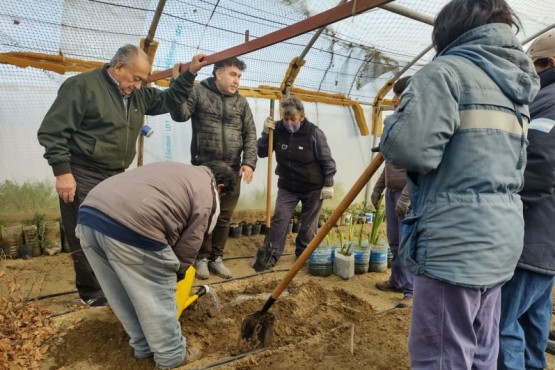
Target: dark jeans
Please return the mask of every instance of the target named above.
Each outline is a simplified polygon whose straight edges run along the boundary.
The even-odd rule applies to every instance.
[[[314,190],[303,193],[295,193],[282,189],[278,189],[274,213],[272,217],[269,238],[273,251],[273,256],[277,261],[283,253],[286,240],[288,226],[296,206],[300,200],[302,206],[301,215],[301,226],[296,239],[295,255],[298,257],[305,249],[317,232],[318,220],[322,202],[320,198],[321,194],[321,189]]]
[[[386,214],[386,231],[389,245],[392,253],[391,270],[391,275],[389,279],[389,284],[394,287],[402,290],[405,297],[413,297],[413,274],[409,271],[404,262],[398,255],[398,250],[402,234],[402,218],[398,218],[395,212],[395,207],[401,195],[402,191],[397,191],[393,192],[386,188],[385,198]]]
[[[64,203],[60,197],[59,204],[60,204],[61,216],[72,257],[76,278],[76,285],[80,298],[85,301],[103,296],[102,290],[90,265],[81,248],[80,242],[75,233],[78,211],[80,206],[91,189],[103,180],[117,173],[118,172],[104,173],[100,173],[99,170],[86,168],[72,164],[71,166],[73,175],[77,184],[77,188],[73,203]]]
[[[205,234],[203,242],[197,256],[197,261],[207,257],[210,260],[214,260],[218,257],[223,257],[225,244],[226,244],[229,234],[229,229],[231,217],[237,204],[240,195],[241,177],[237,176],[235,189],[231,193],[227,193],[220,198],[220,214],[212,234]]]
[[[501,312],[500,321],[500,347],[497,370],[536,369],[543,369],[547,367],[545,352],[547,345],[552,313],[552,298],[553,276],[541,274],[532,271],[516,268],[513,278],[505,283],[502,288]]]

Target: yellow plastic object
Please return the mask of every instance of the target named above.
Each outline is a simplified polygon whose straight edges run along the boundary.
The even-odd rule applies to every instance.
[[[196,269],[191,265],[186,271],[185,278],[178,282],[176,286],[177,317],[179,319],[184,309],[194,302],[198,298],[197,294],[189,296],[192,286],[194,278],[196,273]]]

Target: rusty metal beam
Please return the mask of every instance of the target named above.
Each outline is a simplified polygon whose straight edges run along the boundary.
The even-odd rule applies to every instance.
[[[393,0],[353,0],[337,6],[299,22],[245,43],[210,55],[206,57],[207,64],[213,64],[219,61],[249,53],[284,41],[350,17],[391,2]],[[172,68],[157,72],[149,76],[149,82],[171,77],[172,75]],[[179,70],[182,72],[188,68],[189,63],[184,63]]]

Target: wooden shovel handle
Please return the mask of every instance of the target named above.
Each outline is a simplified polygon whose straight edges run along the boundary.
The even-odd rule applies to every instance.
[[[324,238],[344,212],[354,200],[363,188],[369,181],[379,168],[383,162],[383,158],[380,152],[377,154],[362,174],[355,183],[335,210],[320,229],[302,254],[298,258],[294,265],[290,269],[286,275],[273,291],[268,299],[261,312],[267,312],[276,299],[280,296],[283,291],[309,258],[312,253],[319,245]]]
[[[273,138],[274,134],[273,129],[269,129],[268,138],[268,162],[267,185],[266,213],[266,227],[270,228],[271,221],[271,217],[270,213],[271,209],[271,195],[272,173],[272,169],[273,147]],[[274,99],[270,99],[270,117],[274,118],[274,109],[275,103]]]

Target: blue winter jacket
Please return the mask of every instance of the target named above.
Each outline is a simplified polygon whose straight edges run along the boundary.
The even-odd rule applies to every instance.
[[[385,159],[408,170],[407,177],[413,209],[404,221],[405,227],[399,253],[411,271],[457,285],[475,288],[493,287],[509,279],[512,275],[522,250],[524,228],[521,201],[518,193],[523,185],[523,174],[526,163],[526,134],[529,117],[527,104],[531,103],[539,88],[539,80],[531,61],[522,50],[510,27],[504,24],[489,24],[471,30],[460,36],[432,61],[412,77],[396,112],[387,118],[380,146]]]

